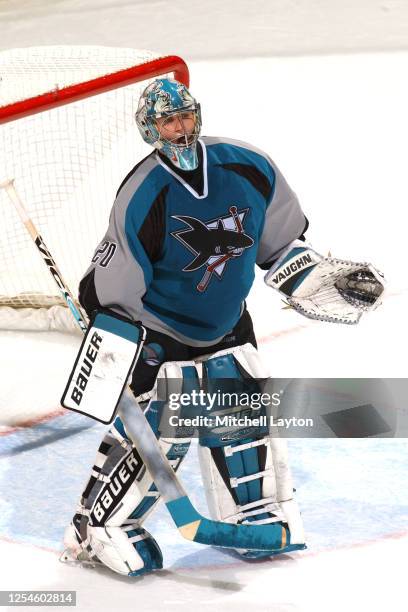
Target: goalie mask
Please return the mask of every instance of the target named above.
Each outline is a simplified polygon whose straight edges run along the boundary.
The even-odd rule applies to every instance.
[[[146,88],[140,98],[136,118],[137,125],[144,141],[158,149],[177,167],[183,170],[192,170],[198,167],[197,142],[201,127],[201,115],[200,106],[183,84],[171,79],[163,78],[157,79]]]

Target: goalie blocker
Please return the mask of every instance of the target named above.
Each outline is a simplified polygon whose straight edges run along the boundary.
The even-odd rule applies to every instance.
[[[141,351],[146,332],[140,324],[129,321],[117,315],[107,314],[103,312],[98,312],[89,327],[81,346],[61,400],[62,406],[90,417],[105,424],[111,423],[114,419],[120,398]]]
[[[301,240],[295,240],[287,248],[280,257],[272,266],[265,276],[266,284],[276,289],[286,297],[289,305],[308,318],[331,322],[350,324],[358,323],[364,311],[375,309],[380,303],[380,299],[384,291],[384,276],[369,263],[359,263],[322,256]]]

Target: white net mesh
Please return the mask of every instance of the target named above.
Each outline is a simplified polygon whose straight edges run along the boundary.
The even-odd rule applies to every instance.
[[[127,173],[150,149],[141,141],[134,119],[140,93],[149,81],[143,81],[3,124],[0,128],[0,182],[12,178],[25,207],[56,261],[67,284],[76,295],[79,280],[88,266],[94,250],[104,233],[117,188]],[[157,56],[147,51],[101,47],[58,47],[22,48],[0,53],[0,107],[37,95],[95,78],[145,62]],[[4,189],[0,189],[0,308],[0,328],[16,327],[16,316],[9,317],[10,310],[23,307],[42,308],[62,303],[51,277],[13,207]],[[29,318],[24,314],[24,327],[29,328]]]

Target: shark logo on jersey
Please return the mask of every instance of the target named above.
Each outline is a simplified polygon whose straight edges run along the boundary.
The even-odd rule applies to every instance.
[[[182,243],[194,255],[194,259],[182,270],[186,272],[193,272],[205,266],[205,272],[197,287],[198,291],[205,292],[214,273],[221,280],[228,261],[234,258],[241,256],[245,249],[249,248],[254,244],[254,240],[244,232],[243,223],[249,208],[238,211],[236,206],[232,206],[228,209],[230,214],[205,222],[190,216],[175,216],[171,217],[186,224],[189,228],[171,232],[171,235]]]

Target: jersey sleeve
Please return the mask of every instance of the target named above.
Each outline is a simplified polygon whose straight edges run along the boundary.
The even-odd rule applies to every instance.
[[[91,264],[80,283],[78,298],[90,317],[94,310],[106,309],[135,320],[139,320],[142,309],[142,299],[152,279],[152,254],[147,251],[143,245],[144,239],[148,231],[149,223],[155,220],[155,215],[149,215],[151,206],[146,206],[146,203],[138,201],[138,192],[130,194],[128,190],[122,189],[118,195],[111,212],[108,229],[104,237],[96,250]]]
[[[308,222],[301,208],[296,195],[290,187],[282,174],[275,164],[269,158],[272,186],[273,184],[272,193],[266,208],[265,221],[259,244],[257,256],[257,263],[261,268],[268,269],[273,261],[277,259],[290,242],[298,238],[302,237],[308,226]]]

